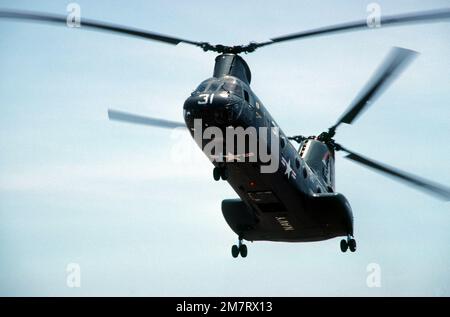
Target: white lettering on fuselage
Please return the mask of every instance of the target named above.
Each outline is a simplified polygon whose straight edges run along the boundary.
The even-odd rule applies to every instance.
[[[283,229],[285,231],[292,231],[296,230],[294,228],[289,222],[286,218],[287,217],[275,217],[275,218],[280,225]]]

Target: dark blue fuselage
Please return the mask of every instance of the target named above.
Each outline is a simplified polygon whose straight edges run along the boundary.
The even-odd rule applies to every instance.
[[[216,167],[226,168],[228,175],[227,180],[241,199],[223,200],[222,207],[225,219],[233,230],[242,238],[250,241],[261,240],[298,242],[323,240],[339,236],[353,235],[353,219],[350,206],[344,196],[334,192],[334,151],[323,143],[315,139],[304,140],[298,151],[288,139],[264,106],[251,89],[249,83],[250,74],[245,61],[237,55],[225,54],[216,58],[215,76],[202,82],[186,101],[184,105],[184,117],[187,126],[194,137],[194,119],[202,119],[202,129],[214,126],[224,130],[228,127],[266,128],[270,131],[277,127],[277,134],[271,133],[269,137],[279,142],[278,167],[274,173],[261,173],[261,161],[251,161],[249,157],[237,156],[248,153],[218,153],[210,159]],[[217,154],[232,154],[232,159],[216,160],[221,156]],[[199,145],[203,148],[211,140],[203,140]],[[222,142],[226,149],[225,137]]]

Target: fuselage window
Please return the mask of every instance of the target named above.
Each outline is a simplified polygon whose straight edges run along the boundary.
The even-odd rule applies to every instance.
[[[283,136],[282,138],[281,136],[280,141],[281,148],[284,148],[286,144],[286,142]]]
[[[295,162],[297,170],[298,169],[300,168],[300,162],[298,158],[296,158]]]
[[[304,179],[305,178],[306,179],[308,175],[307,171],[308,170],[304,167],[302,171]]]
[[[246,102],[249,102],[249,94],[245,89],[244,91],[244,98]]]

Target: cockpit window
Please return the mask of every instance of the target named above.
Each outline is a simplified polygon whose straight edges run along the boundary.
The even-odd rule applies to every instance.
[[[239,84],[238,82],[228,81],[226,81],[223,85],[223,89],[227,91],[231,92],[239,96],[242,96],[242,88]]]
[[[205,81],[203,82],[198,86],[194,92],[195,93],[201,93],[205,91],[206,91],[206,89],[209,83],[209,81]]]
[[[220,83],[219,81],[214,81],[212,82],[211,82],[207,89],[207,90],[212,92],[216,91],[219,87]]]

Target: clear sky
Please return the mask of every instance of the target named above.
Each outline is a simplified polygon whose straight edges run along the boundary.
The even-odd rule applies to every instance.
[[[211,165],[185,132],[165,130],[108,122],[108,107],[174,120],[182,120],[182,106],[185,99],[202,80],[211,76],[215,54],[184,45],[173,46],[107,34],[32,24],[0,21],[0,251],[0,295],[106,295],[205,296],[360,295],[364,296],[397,295],[450,296],[450,205],[367,170],[337,155],[337,190],[347,197],[353,208],[358,249],[356,253],[340,253],[339,239],[301,244],[262,242],[248,243],[249,255],[246,259],[231,257],[230,248],[237,238],[223,219],[220,208],[221,200],[237,196],[226,183],[213,181]],[[403,169],[449,185],[450,127],[450,22],[328,36],[271,46],[244,57],[252,69],[254,90],[286,133],[308,135],[320,132],[335,122],[361,88],[392,46],[401,46],[421,53],[404,73],[354,125],[340,128],[336,140],[356,151]],[[280,1],[264,4],[259,1],[79,1],[82,17],[96,18],[196,40],[227,44],[243,44],[314,27],[366,17],[366,1]],[[384,14],[448,7],[450,1],[378,1]],[[69,1],[1,1],[0,7],[40,10],[64,14]],[[81,288],[68,288],[66,271],[68,263],[77,263],[81,269]],[[369,263],[377,263],[381,269],[381,287],[367,287]]]

